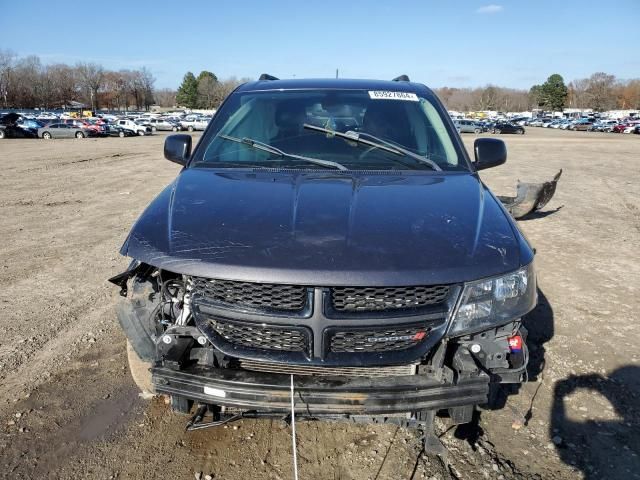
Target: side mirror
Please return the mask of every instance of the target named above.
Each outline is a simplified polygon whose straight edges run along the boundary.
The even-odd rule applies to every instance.
[[[182,134],[176,134],[166,137],[164,145],[164,155],[166,159],[181,165],[185,166],[191,154],[192,138],[190,135]]]
[[[476,170],[481,170],[501,165],[505,163],[507,158],[507,152],[505,143],[501,140],[493,138],[477,138],[474,143],[475,166]]]

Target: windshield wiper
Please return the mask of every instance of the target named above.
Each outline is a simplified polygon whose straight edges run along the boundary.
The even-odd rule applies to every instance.
[[[403,147],[365,132],[357,132],[353,131],[341,132],[309,124],[303,124],[303,128],[325,133],[358,143],[370,146],[376,148],[401,156],[406,156],[414,159],[429,166],[436,171],[442,171],[439,165],[430,159],[426,157],[417,154]],[[368,138],[362,138],[363,136]]]
[[[319,159],[298,155],[287,153],[274,146],[255,140],[245,137],[241,138],[220,134],[219,137],[228,140],[248,146],[248,147],[263,151],[276,155],[282,158],[287,158],[301,160],[318,165],[345,171],[348,170],[345,166],[337,162]]]

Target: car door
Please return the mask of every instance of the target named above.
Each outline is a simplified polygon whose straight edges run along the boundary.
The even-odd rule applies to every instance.
[[[61,137],[61,133],[66,125],[64,124],[51,124],[47,129],[47,131],[51,134],[52,138],[59,138]]]

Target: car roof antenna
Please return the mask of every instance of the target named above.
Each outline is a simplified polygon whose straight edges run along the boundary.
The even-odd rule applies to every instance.
[[[393,79],[392,81],[399,82],[410,82],[410,81],[409,77],[405,74],[403,74]]]
[[[266,73],[264,73],[260,75],[259,80],[262,81],[266,80],[269,81],[279,80],[278,78]]]

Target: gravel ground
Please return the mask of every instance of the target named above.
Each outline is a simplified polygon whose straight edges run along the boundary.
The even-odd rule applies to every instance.
[[[0,478],[213,478],[217,479],[292,478],[291,429],[275,421],[247,420],[222,429],[184,433],[185,418],[171,413],[163,399],[141,400],[126,368],[125,340],[113,315],[118,290],[105,281],[129,263],[117,253],[133,221],[150,200],[176,175],[178,167],[162,159],[163,134],[145,138],[64,140],[5,140],[0,143],[0,266]],[[436,425],[449,451],[446,461],[422,455],[413,433],[396,427],[319,423],[298,424],[300,478],[309,479],[590,478],[640,478],[640,334],[635,324],[639,315],[640,264],[637,254],[640,237],[640,136],[570,132],[531,127],[524,136],[504,135],[510,155],[507,165],[481,173],[484,180],[498,194],[514,194],[516,179],[542,181],[565,169],[556,196],[542,213],[519,224],[536,248],[541,304],[526,320],[532,351],[528,383],[510,397],[502,410],[481,412],[473,424],[451,429],[444,419]],[[470,150],[475,135],[464,135]]]

